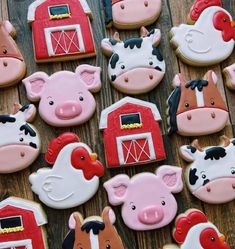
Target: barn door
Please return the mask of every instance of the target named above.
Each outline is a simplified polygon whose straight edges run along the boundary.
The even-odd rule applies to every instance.
[[[6,242],[1,242],[0,245],[0,249],[33,249],[31,240],[29,239],[27,240],[12,241]]]
[[[85,52],[85,50],[83,38],[80,25],[67,25],[69,26],[55,27],[47,28],[44,30],[46,42],[49,57],[50,56],[56,56],[72,54],[77,54]]]
[[[117,137],[117,144],[119,161],[121,165],[129,164],[142,163],[157,159],[156,158],[156,157],[152,139],[151,133],[142,133],[144,134],[131,135],[119,137]]]

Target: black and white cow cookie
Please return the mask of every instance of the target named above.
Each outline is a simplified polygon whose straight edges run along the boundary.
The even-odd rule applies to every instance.
[[[129,94],[140,94],[148,92],[158,85],[164,76],[165,72],[165,63],[158,47],[161,37],[161,33],[159,29],[155,29],[149,32],[143,27],[141,29],[141,37],[132,38],[122,41],[119,38],[119,34],[116,32],[112,38],[106,38],[102,40],[101,46],[104,54],[111,57],[108,66],[108,72],[109,78],[113,86],[120,91]]]
[[[0,115],[0,173],[10,173],[18,171],[23,169],[27,167],[36,159],[40,152],[40,140],[39,135],[37,131],[33,126],[27,123],[33,121],[36,111],[35,106],[31,104],[29,105],[22,106],[18,104],[15,104],[14,109],[14,114]]]
[[[187,161],[191,163],[188,167],[185,174],[186,180],[188,187],[192,194],[201,200],[208,203],[216,204],[225,203],[231,201],[235,199],[235,138],[230,140],[226,136],[222,136],[221,139],[223,142],[218,146],[212,146],[203,148],[198,145],[198,140],[194,140],[193,145],[185,145],[180,148],[180,153],[183,158]]]

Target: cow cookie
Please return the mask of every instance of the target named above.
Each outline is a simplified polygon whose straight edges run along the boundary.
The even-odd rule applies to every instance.
[[[235,63],[225,68],[223,71],[224,77],[225,75],[226,83],[227,87],[231,89],[231,90],[235,90]]]
[[[7,87],[17,83],[23,78],[26,72],[26,65],[22,55],[19,50],[16,43],[15,43],[14,39],[16,36],[16,31],[12,24],[8,21],[0,21],[0,62],[1,66],[0,71],[1,76],[0,79],[0,88],[5,87]]]
[[[106,0],[102,0],[104,1],[106,25],[109,27],[114,26],[119,29],[134,29],[149,25],[155,22],[158,18],[160,14],[162,5],[161,0]]]
[[[185,175],[186,181],[189,189],[192,194],[199,199],[205,202],[213,204],[218,204],[225,203],[231,201],[235,199],[235,166],[234,168],[235,160],[235,140],[234,138],[230,140],[224,136],[220,138],[223,142],[218,146],[211,146],[203,148],[199,145],[196,139],[191,145],[187,145],[181,146],[180,150],[180,154],[184,160],[190,163],[187,168]]]
[[[123,244],[114,225],[116,218],[115,214],[110,207],[105,207],[102,213],[101,217],[97,216],[93,216],[89,217],[84,220],[81,214],[77,212],[71,215],[69,221],[69,226],[70,230],[63,242],[62,249],[73,249],[77,248],[92,249],[106,248],[107,249],[111,248],[114,249],[124,249]]]
[[[213,71],[208,71],[205,75],[203,79],[187,81],[184,78],[182,74],[177,74],[173,81],[174,90],[169,97],[167,101],[168,107],[167,111],[169,128],[169,134],[176,132],[181,135],[186,136],[198,136],[215,133],[223,129],[227,123],[229,117],[228,110],[216,85],[218,79],[216,75]]]
[[[101,82],[100,77],[101,69],[102,68],[88,65],[81,65],[76,68],[75,73],[67,71],[59,71],[50,76],[43,72],[37,72],[28,77],[23,80],[24,86],[25,84],[28,99],[33,102],[39,102],[39,113],[42,119],[47,123],[53,126],[60,127],[65,127],[79,125],[89,120],[95,112],[96,104],[94,97],[91,93],[95,93],[99,91],[101,87]]]
[[[14,109],[14,113],[10,114],[0,115],[0,173],[10,173],[14,172],[19,171],[27,167],[35,161],[38,156],[40,152],[41,147],[40,138],[38,132],[34,126],[28,123],[33,122],[36,112],[36,108],[33,104],[22,106],[18,104],[15,104]]]
[[[134,176],[130,180],[129,176],[122,174],[115,176],[103,184],[107,192],[110,204],[115,205],[122,205],[122,217],[125,224],[131,229],[139,231],[143,231],[155,229],[163,227],[169,224],[174,218],[177,212],[177,203],[172,193],[178,193],[182,191],[183,187],[183,183],[181,177],[182,169],[178,167],[168,166],[162,166],[157,169],[155,173],[140,173]]]
[[[149,32],[143,27],[141,29],[141,38],[131,38],[124,41],[120,41],[117,31],[112,38],[107,38],[103,39],[101,45],[103,53],[107,56],[111,57],[108,66],[108,72],[109,78],[113,86],[118,90],[124,93],[131,94],[139,94],[149,92],[158,85],[164,76],[165,72],[165,63],[158,47],[161,37],[161,33],[159,29],[155,29]]]
[[[50,142],[45,157],[46,162],[54,166],[51,168],[40,168],[37,172],[30,175],[29,178],[33,192],[37,194],[42,202],[48,206],[57,209],[62,209],[71,208],[82,204],[91,199],[98,189],[99,183],[99,179],[104,173],[103,165],[97,159],[97,154],[93,153],[89,147],[86,144],[79,142],[79,138],[73,133],[64,133]]]
[[[175,227],[173,231],[173,237],[175,241],[179,244],[178,246],[173,244],[165,245],[162,249],[192,249],[192,244],[194,249],[230,249],[230,247],[225,241],[225,236],[219,232],[218,228],[208,220],[204,213],[199,210],[195,209],[190,209],[176,218]]]
[[[176,54],[181,60],[187,64],[195,66],[208,66],[216,64],[221,62],[228,58],[231,54],[234,48],[235,34],[235,22],[233,21],[231,16],[226,10],[219,6],[217,6],[217,1],[213,1],[215,2],[214,6],[210,6],[210,4],[207,5],[211,7],[204,6],[203,8],[200,8],[202,12],[197,12],[197,19],[194,25],[190,25],[182,24],[178,27],[173,27],[170,32],[171,42],[176,52]],[[213,2],[211,1],[205,1],[208,2]]]

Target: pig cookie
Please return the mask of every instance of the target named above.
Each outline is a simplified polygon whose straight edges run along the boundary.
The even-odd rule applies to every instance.
[[[177,210],[177,203],[172,193],[179,193],[183,188],[183,183],[181,177],[182,169],[178,167],[168,166],[162,166],[157,169],[155,173],[141,173],[134,176],[130,179],[128,175],[122,174],[118,175],[112,178],[103,184],[107,192],[110,204],[115,205],[122,205],[122,217],[126,225],[133,230],[142,231],[155,229],[163,227],[169,224],[175,217]]]
[[[123,244],[114,225],[116,218],[115,214],[110,207],[105,207],[102,213],[101,217],[97,216],[93,216],[89,217],[84,220],[81,214],[77,212],[73,213],[70,217],[69,222],[69,226],[70,230],[63,242],[62,249],[72,249],[79,245],[79,248],[92,249],[106,248],[107,249],[111,248],[114,249],[124,249]]]
[[[46,215],[39,204],[35,202],[15,197],[10,197],[0,202],[0,224],[1,222],[0,231],[1,236],[0,239],[0,248],[25,248],[44,249],[48,249],[46,231],[45,233],[44,227],[47,223]]]
[[[60,127],[65,127],[79,125],[89,120],[95,112],[96,106],[95,100],[91,92],[94,93],[99,91],[101,87],[101,82],[100,78],[101,68],[88,65],[81,65],[76,68],[75,73],[67,71],[59,71],[50,76],[43,72],[37,72],[24,79],[23,82],[26,88],[27,96],[30,101],[37,102],[39,101],[39,114],[45,122],[53,126]]]
[[[104,4],[105,10],[106,25],[109,27],[113,25],[114,26],[119,29],[135,29],[152,24],[157,20],[160,14],[162,5],[161,0],[144,0],[146,1],[140,0],[103,0]]]
[[[16,32],[12,24],[8,21],[0,21],[0,49],[1,47],[0,54],[0,88],[5,87],[7,87],[15,84],[19,82],[24,76],[26,72],[26,65],[22,56],[14,40],[16,36]]]
[[[185,175],[186,181],[189,189],[192,194],[199,199],[207,203],[216,204],[226,203],[235,199],[235,166],[234,168],[235,160],[235,140],[234,138],[230,140],[224,136],[220,138],[223,142],[218,146],[211,146],[203,148],[199,145],[196,139],[191,145],[187,145],[181,146],[180,150],[180,154],[183,159],[190,163],[187,168]]]
[[[231,90],[235,90],[235,63],[225,68],[223,71],[224,77],[225,75],[226,83],[227,87],[231,89]]]
[[[228,110],[216,85],[218,80],[216,74],[212,71],[208,71],[205,75],[203,79],[187,81],[184,78],[182,74],[177,74],[173,81],[174,90],[169,97],[167,101],[168,107],[167,112],[168,116],[169,134],[176,132],[181,135],[186,136],[199,136],[217,132],[223,129],[227,123],[229,118]]]
[[[82,204],[89,200],[97,192],[99,185],[99,179],[104,173],[103,165],[97,160],[97,155],[91,151],[91,150],[86,144],[79,142],[79,138],[73,133],[64,133],[51,141],[48,146],[48,149],[45,155],[45,159],[49,164],[53,164],[53,168],[42,168],[28,177],[31,184],[32,191],[37,194],[42,202],[48,206],[57,209],[62,209],[71,208]]]
[[[113,86],[118,90],[124,93],[131,94],[139,94],[149,92],[158,85],[164,76],[165,72],[165,63],[158,47],[161,37],[161,33],[159,29],[155,29],[149,32],[143,27],[141,29],[141,38],[132,38],[122,41],[119,38],[119,34],[116,32],[112,38],[106,38],[102,40],[101,45],[103,53],[107,56],[111,57],[108,64],[108,72],[109,78]]]
[[[176,242],[179,246],[173,244],[165,245],[162,249],[191,249],[193,244],[194,248],[213,249],[211,248],[222,249],[230,249],[230,246],[225,242],[225,238],[223,234],[221,234],[216,226],[210,222],[208,220],[204,213],[199,210],[195,209],[191,209],[180,215],[176,218],[175,227],[173,231],[173,237]]]
[[[36,108],[33,104],[22,106],[16,103],[14,109],[14,114],[10,114],[0,115],[0,173],[10,173],[14,172],[19,171],[27,167],[35,161],[39,154],[41,146],[40,139],[38,132],[34,126],[28,123],[32,122],[36,113]]]

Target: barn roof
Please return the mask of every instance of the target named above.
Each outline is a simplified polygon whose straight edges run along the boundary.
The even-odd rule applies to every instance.
[[[10,197],[0,202],[0,209],[1,209],[7,206],[12,206],[18,208],[24,209],[33,212],[38,226],[41,226],[47,223],[47,219],[45,214],[41,207],[38,203],[27,200],[20,198],[14,197]]]
[[[145,101],[134,98],[128,97],[126,97],[124,98],[110,106],[102,111],[100,120],[99,129],[103,129],[107,128],[107,121],[109,113],[113,112],[114,111],[120,107],[127,103],[130,103],[143,106],[145,107],[149,107],[151,109],[154,116],[154,118],[156,121],[160,121],[161,119],[161,117],[157,107],[155,104]]]

